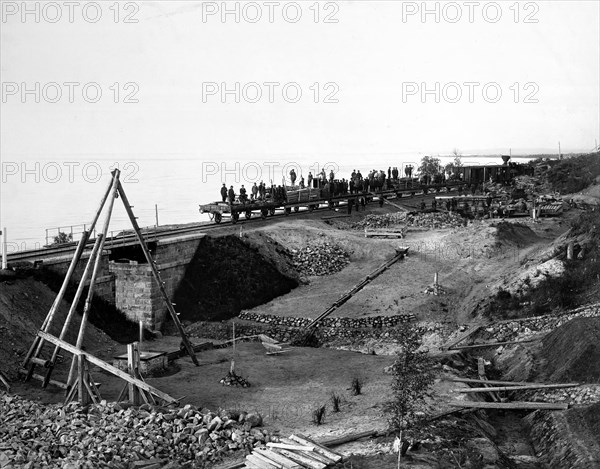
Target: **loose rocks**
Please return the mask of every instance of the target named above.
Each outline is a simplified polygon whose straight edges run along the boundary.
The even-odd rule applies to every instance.
[[[312,276],[319,276],[330,275],[340,271],[349,263],[349,257],[348,253],[338,246],[326,242],[318,245],[311,245],[299,250],[292,250],[292,263],[301,275]]]
[[[246,450],[270,440],[268,434],[252,427],[262,423],[258,415],[249,418],[251,414],[217,413],[187,405],[183,408],[173,409],[145,404],[137,408],[124,404],[102,402],[85,408],[73,403],[66,406],[58,405],[44,405],[0,392],[0,467],[23,468],[108,468],[127,469],[131,467],[178,468],[182,465],[201,468],[214,466],[217,460],[238,450]]]

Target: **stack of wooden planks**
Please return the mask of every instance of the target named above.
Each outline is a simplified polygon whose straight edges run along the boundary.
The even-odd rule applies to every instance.
[[[325,469],[333,466],[344,458],[341,455],[299,434],[293,435],[288,439],[282,437],[278,443],[267,443],[266,447],[259,448],[255,448],[252,453],[246,456],[245,467],[252,469]]]

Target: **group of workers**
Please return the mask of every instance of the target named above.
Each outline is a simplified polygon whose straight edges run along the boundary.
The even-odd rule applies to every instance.
[[[359,170],[353,170],[349,179],[337,178],[332,168],[328,175],[324,169],[315,175],[308,173],[306,182],[301,174],[299,181],[295,170],[291,169],[289,174],[292,187],[300,189],[308,188],[321,190],[324,198],[350,194],[359,194],[367,192],[378,192],[392,187],[392,182],[399,181],[400,173],[397,167],[390,166],[387,171],[372,169],[365,178]],[[224,182],[220,191],[222,202],[232,204],[238,201],[243,204],[250,202],[270,200],[281,203],[287,201],[287,187],[280,185],[272,185],[268,187],[262,180],[259,184],[255,182],[249,191],[242,184],[237,195],[233,186],[227,187]],[[414,169],[411,164],[404,168],[405,177],[411,179]]]

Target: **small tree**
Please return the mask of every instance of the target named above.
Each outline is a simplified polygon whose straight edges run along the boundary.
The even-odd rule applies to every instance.
[[[72,233],[67,234],[63,232],[59,232],[57,236],[54,237],[53,244],[55,245],[71,243],[73,241],[73,237]]]
[[[460,168],[463,166],[461,157],[463,157],[459,150],[455,148],[452,153],[454,157],[453,161],[445,165],[444,169],[450,178],[458,178],[460,172]]]
[[[397,467],[400,468],[402,448],[402,434],[404,429],[415,423],[415,413],[419,407],[423,403],[429,389],[433,385],[434,375],[432,371],[432,361],[427,352],[419,349],[422,343],[421,335],[417,329],[411,326],[410,327],[398,329],[397,336],[402,347],[392,367],[393,380],[392,384],[393,400],[387,403],[386,410],[391,430],[397,434],[400,442]]]
[[[420,175],[425,177],[427,183],[434,180],[435,176],[440,175],[442,171],[441,159],[429,156],[424,156],[418,169]]]

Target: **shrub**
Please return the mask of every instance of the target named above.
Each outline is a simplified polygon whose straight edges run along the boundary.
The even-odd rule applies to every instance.
[[[362,387],[363,385],[362,380],[357,377],[354,377],[351,383],[351,387],[352,395],[360,395],[362,391]]]
[[[317,425],[321,425],[323,423],[325,415],[326,409],[325,405],[322,405],[313,411],[312,415],[312,419],[313,423]]]
[[[334,392],[332,392],[331,395],[332,408],[333,412],[338,412],[340,411],[340,407],[341,401],[342,400],[341,396],[337,394]]]

